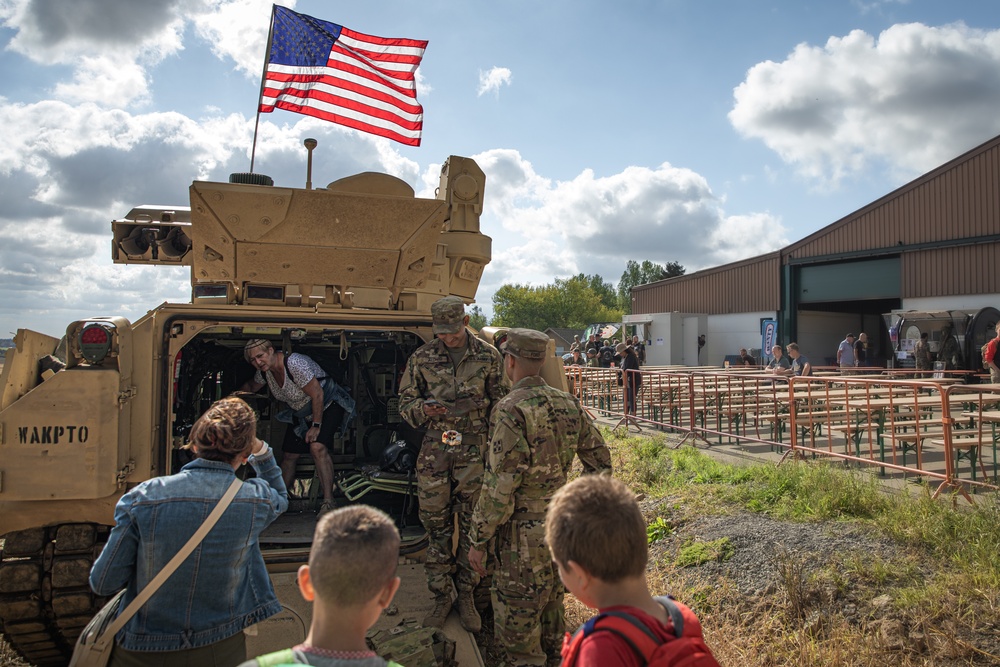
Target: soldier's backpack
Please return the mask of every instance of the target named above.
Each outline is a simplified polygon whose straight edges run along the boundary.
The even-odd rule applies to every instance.
[[[372,650],[385,659],[406,667],[456,667],[456,644],[439,628],[422,626],[414,619],[407,619],[388,629],[378,630],[370,629],[366,635],[367,641]]]
[[[575,667],[582,644],[585,640],[596,632],[610,632],[622,639],[647,667],[720,667],[705,643],[700,623],[694,613],[686,606],[666,596],[654,598],[667,610],[670,619],[674,637],[664,642],[651,631],[643,622],[626,612],[610,611],[602,613],[590,619],[571,637],[567,636],[563,646],[561,667]]]

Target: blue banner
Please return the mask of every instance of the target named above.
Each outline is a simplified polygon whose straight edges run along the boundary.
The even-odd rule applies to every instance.
[[[762,340],[761,347],[761,356],[769,361],[772,357],[771,350],[776,343],[777,337],[777,320],[763,320],[761,327]]]

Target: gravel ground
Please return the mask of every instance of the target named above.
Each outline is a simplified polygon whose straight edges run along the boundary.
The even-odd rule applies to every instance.
[[[650,545],[650,568],[661,573],[661,581],[672,582],[680,591],[729,589],[723,598],[742,612],[760,613],[778,609],[795,609],[800,619],[793,622],[815,636],[822,636],[840,622],[876,639],[888,658],[895,650],[926,656],[929,666],[994,665],[1000,652],[1000,624],[981,615],[978,621],[959,618],[948,607],[926,608],[921,619],[903,616],[893,607],[894,588],[907,585],[906,576],[929,577],[934,575],[917,555],[890,540],[869,534],[862,526],[834,523],[792,523],[745,511],[720,516],[688,516],[669,499],[641,503],[648,522],[660,517],[675,527],[673,534]],[[693,567],[676,567],[676,558],[685,544],[710,542],[726,538],[731,549],[724,560],[709,561]],[[702,617],[710,628],[713,619],[707,615]],[[989,611],[980,606],[980,611],[989,617]],[[880,564],[869,570],[866,563]]]
[[[727,538],[732,549],[732,555],[723,562],[714,561],[675,571],[687,586],[698,582],[718,585],[725,581],[735,586],[741,594],[749,598],[762,599],[778,595],[783,586],[782,561],[787,560],[803,564],[807,570],[826,562],[832,553],[844,556],[870,554],[893,556],[897,550],[891,543],[870,538],[859,529],[845,525],[828,523],[802,524],[775,520],[766,515],[743,512],[729,515],[686,518],[681,510],[674,509],[674,500],[668,498],[639,503],[648,523],[661,516],[675,528],[671,535],[650,545],[650,568],[672,562],[681,546],[689,542],[707,542]],[[484,622],[484,631],[477,636],[487,665],[499,664],[501,653],[493,638],[491,624]],[[570,596],[567,602],[568,626],[572,631],[589,613]],[[858,606],[848,603],[847,610],[857,612]],[[653,593],[671,593],[675,590],[664,590]]]
[[[745,595],[760,595],[773,592],[780,579],[779,562],[786,555],[806,564],[815,566],[827,561],[831,555],[874,554],[884,557],[897,555],[898,549],[890,542],[873,539],[858,528],[834,523],[807,524],[779,521],[762,514],[746,513],[688,519],[663,512],[663,508],[670,505],[669,499],[653,503],[642,503],[647,522],[659,516],[677,522],[674,535],[651,545],[650,562],[673,556],[679,546],[687,542],[707,542],[727,538],[732,549],[732,555],[723,562],[708,562],[696,567],[699,577],[712,579],[727,578]]]

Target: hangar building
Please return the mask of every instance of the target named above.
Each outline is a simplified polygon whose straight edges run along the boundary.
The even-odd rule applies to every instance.
[[[883,316],[898,310],[931,313],[965,311],[974,314],[985,308],[1000,308],[1000,137],[996,137],[799,241],[768,254],[637,287],[632,290],[632,312],[624,322],[638,325],[647,341],[647,364],[720,365],[725,357],[746,346],[760,359],[764,322],[772,320],[778,345],[796,341],[815,366],[834,363],[838,344],[848,332],[867,331],[874,362],[882,366],[905,365],[890,319]],[[970,335],[969,350],[976,344]]]

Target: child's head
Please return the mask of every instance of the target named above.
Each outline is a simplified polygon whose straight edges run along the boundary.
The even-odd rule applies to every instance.
[[[606,583],[613,584],[627,578],[644,577],[647,560],[647,536],[645,523],[634,496],[624,483],[608,475],[591,474],[583,476],[566,485],[555,494],[548,508],[545,525],[546,541],[561,572],[572,562],[592,576]]]
[[[398,583],[396,572],[399,555],[400,537],[394,522],[383,512],[367,505],[354,505],[326,513],[317,524],[309,559],[307,578],[317,600],[334,607],[361,607],[389,593],[382,606],[388,606]]]

